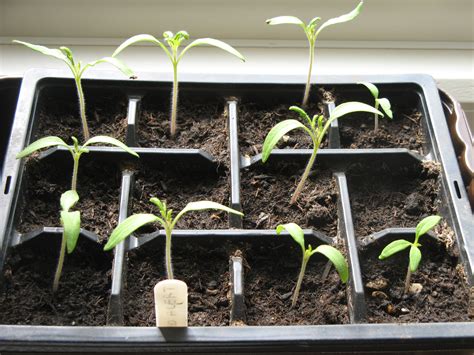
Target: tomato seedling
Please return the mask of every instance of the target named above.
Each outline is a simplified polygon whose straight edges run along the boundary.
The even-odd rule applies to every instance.
[[[243,216],[241,212],[235,210],[218,203],[210,201],[205,201],[189,202],[173,219],[172,210],[168,208],[166,202],[162,201],[157,198],[151,198],[150,202],[154,204],[159,209],[161,217],[153,214],[136,214],[131,216],[126,219],[115,228],[104,248],[105,251],[110,250],[138,229],[147,224],[158,222],[165,230],[166,235],[165,248],[165,261],[167,277],[169,280],[174,278],[171,256],[172,232],[180,218],[188,212],[206,210],[221,210],[230,213],[237,214]]]
[[[131,79],[135,79],[136,77],[131,69],[124,63],[116,58],[110,57],[105,57],[95,61],[93,61],[83,65],[81,61],[75,61],[72,51],[68,48],[63,46],[58,49],[54,48],[53,49],[43,46],[16,40],[12,42],[24,45],[29,48],[36,51],[63,61],[71,71],[75,81],[79,102],[79,108],[84,138],[86,140],[90,139],[90,135],[86,115],[85,100],[81,80],[86,70],[101,63],[108,63],[116,67]]]
[[[359,82],[358,84],[364,85],[370,92],[374,98],[374,105],[377,110],[380,106],[386,115],[391,119],[393,118],[393,114],[391,110],[391,105],[390,101],[386,98],[379,98],[379,89],[373,84],[369,82]],[[375,133],[378,129],[378,115],[374,113],[374,131]]]
[[[73,170],[71,186],[71,190],[77,190],[77,179],[79,164],[79,160],[82,154],[90,152],[87,146],[93,144],[108,144],[113,145],[122,149],[133,156],[138,157],[138,154],[121,142],[114,138],[106,136],[98,136],[88,139],[84,145],[80,146],[77,139],[75,137],[71,137],[74,145],[70,146],[60,138],[55,136],[46,136],[32,143],[23,150],[17,155],[17,159],[23,158],[39,150],[50,147],[57,146],[61,146],[67,148],[71,154],[73,159]]]
[[[63,228],[59,257],[53,283],[53,294],[57,291],[63,267],[65,256],[66,247],[68,254],[72,253],[75,249],[80,232],[81,217],[79,211],[69,211],[79,200],[79,196],[75,190],[69,190],[61,195],[60,203],[61,207],[60,216],[60,221]]]
[[[62,146],[67,148],[71,154],[73,159],[73,171],[71,185],[71,189],[62,194],[60,201],[61,208],[60,215],[60,219],[63,230],[58,263],[53,282],[53,294],[57,291],[61,275],[64,262],[66,246],[68,253],[72,253],[76,246],[80,231],[80,226],[81,220],[79,211],[69,211],[79,200],[79,196],[77,192],[77,178],[80,158],[83,153],[89,153],[87,145],[100,143],[114,145],[137,157],[139,155],[119,141],[113,138],[105,136],[97,136],[90,139],[82,146],[78,145],[78,140],[72,136],[73,146],[67,145],[61,138],[54,136],[49,136],[40,139],[32,143],[17,155],[17,159],[23,158],[39,150],[50,147],[57,146]]]
[[[409,263],[405,283],[404,294],[408,293],[410,286],[411,278],[411,274],[417,271],[422,255],[419,247],[422,245],[418,243],[420,237],[436,226],[440,221],[442,217],[435,215],[427,217],[420,221],[416,227],[415,238],[413,243],[403,239],[396,240],[388,244],[382,251],[378,258],[381,260],[385,259],[409,247],[410,247],[409,258]]]
[[[275,146],[283,136],[292,130],[297,129],[302,129],[309,134],[313,143],[313,151],[302,177],[290,201],[291,204],[295,204],[302,190],[311,170],[316,158],[320,145],[330,126],[333,121],[347,114],[357,112],[368,112],[383,115],[380,111],[366,104],[358,102],[347,102],[339,105],[333,110],[326,121],[324,115],[314,115],[312,120],[304,110],[296,106],[291,106],[290,110],[297,112],[304,121],[306,125],[294,119],[290,119],[280,122],[273,127],[265,138],[262,149],[262,163],[266,162]]]
[[[328,245],[321,245],[313,249],[311,245],[306,246],[305,243],[303,230],[296,223],[287,223],[289,224],[278,225],[276,229],[277,234],[280,234],[283,230],[287,231],[296,243],[300,245],[302,252],[302,260],[299,274],[292,298],[291,308],[295,306],[298,298],[305,272],[307,264],[311,256],[317,253],[320,253],[329,259],[335,267],[342,282],[346,283],[349,275],[348,264],[344,257],[340,252],[340,251],[333,247]]]
[[[193,41],[180,51],[179,48],[181,46],[182,42],[189,39],[189,34],[185,31],[180,31],[174,34],[170,31],[163,32],[163,42],[166,42],[167,46],[152,35],[146,34],[140,34],[132,37],[127,40],[116,49],[112,56],[115,57],[127,47],[136,43],[143,42],[150,42],[161,47],[171,62],[173,67],[173,78],[172,99],[170,125],[170,135],[174,138],[177,128],[177,115],[178,93],[178,65],[186,52],[190,49],[197,46],[208,45],[222,49],[244,61],[246,60],[238,51],[231,46],[219,40],[211,38],[201,38]]]
[[[361,1],[356,8],[349,13],[328,20],[318,27],[319,22],[321,21],[321,17],[315,17],[307,24],[298,18],[293,16],[279,16],[266,20],[266,23],[270,25],[291,24],[298,25],[302,28],[307,38],[309,45],[309,66],[307,80],[302,105],[304,108],[307,104],[310,91],[312,67],[313,67],[315,47],[315,43],[318,36],[323,29],[329,26],[350,21],[357,17],[361,10],[364,1]]]

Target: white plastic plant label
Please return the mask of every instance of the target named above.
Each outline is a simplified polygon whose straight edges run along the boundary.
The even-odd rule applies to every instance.
[[[165,280],[160,282],[155,285],[154,290],[155,311],[157,327],[188,327],[188,297],[187,286],[185,282],[173,279],[171,280]]]

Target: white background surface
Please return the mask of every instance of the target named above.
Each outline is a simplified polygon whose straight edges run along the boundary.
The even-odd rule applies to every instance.
[[[307,21],[316,15],[325,19],[347,13],[357,5],[358,0],[241,0],[237,1],[223,0],[9,0],[0,0],[0,75],[20,76],[30,67],[63,68],[64,64],[11,43],[11,39],[21,39],[50,46],[65,45],[71,47],[78,57],[86,61],[110,54],[125,38],[140,33],[151,33],[159,38],[164,30],[178,31],[185,28],[193,37],[212,37],[227,41],[248,57],[246,63],[239,62],[236,58],[212,48],[194,48],[180,64],[181,73],[225,73],[304,74],[307,69],[307,44],[301,28],[289,25],[267,26],[264,19],[279,15],[296,15]],[[361,15],[351,22],[330,27],[323,31],[317,44],[314,74],[375,74],[424,73],[432,75],[443,89],[447,90],[460,100],[468,114],[474,110],[474,0],[366,0]],[[121,58],[137,71],[169,72],[172,68],[159,48],[141,45],[126,50]],[[111,69],[104,65],[102,69]]]

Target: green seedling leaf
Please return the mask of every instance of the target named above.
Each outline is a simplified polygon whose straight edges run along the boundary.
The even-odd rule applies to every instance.
[[[358,84],[364,85],[371,93],[374,98],[374,99],[378,99],[379,95],[379,91],[377,87],[373,84],[369,82],[358,82]]]
[[[412,243],[406,240],[400,239],[402,240],[396,240],[388,244],[382,251],[378,258],[382,260],[395,254],[407,248],[412,245]]]
[[[310,132],[308,128],[298,121],[293,119],[289,119],[281,122],[274,126],[270,131],[266,137],[262,149],[262,162],[266,162],[268,159],[274,147],[283,136],[290,131],[298,128],[303,129]]]
[[[197,211],[211,209],[216,210],[220,210],[236,214],[243,216],[243,213],[218,203],[210,201],[199,201],[195,202],[192,202],[188,203],[185,207],[180,213],[183,214],[192,211]]]
[[[166,208],[166,203],[165,205],[162,201],[155,197],[152,197],[150,200],[150,202],[154,204],[161,210],[167,209]]]
[[[277,234],[279,234],[284,230],[286,230],[291,236],[301,247],[304,252],[305,248],[304,234],[303,230],[297,224],[293,223],[287,223],[289,224],[278,225],[276,229]]]
[[[393,113],[391,110],[391,105],[389,100],[385,98],[379,98],[381,99],[377,99],[377,100],[379,104],[382,108],[386,115],[391,119],[393,118]]]
[[[416,241],[421,236],[425,234],[439,223],[441,219],[441,217],[436,215],[432,215],[425,218],[421,221],[420,221],[416,227]]]
[[[104,248],[105,251],[111,250],[118,244],[125,239],[131,234],[141,227],[147,224],[153,223],[159,221],[158,217],[152,214],[137,214],[131,216],[126,219],[115,228],[112,233],[109,239]]]
[[[125,63],[118,59],[113,57],[105,57],[98,60],[89,63],[82,69],[82,73],[80,74],[84,73],[87,68],[92,67],[98,64],[103,63],[108,63],[120,70],[120,71],[131,79],[136,79],[136,76],[131,68],[128,67]]]
[[[290,24],[295,24],[300,26],[305,27],[305,24],[298,18],[294,16],[280,16],[272,18],[266,20],[266,23],[270,25]]]
[[[316,33],[316,36],[325,28],[329,26],[341,23],[347,22],[352,20],[359,15],[360,12],[363,5],[363,1],[361,1],[356,8],[349,13],[340,16],[332,19],[328,20],[321,25]]]
[[[331,261],[335,267],[343,283],[347,282],[349,275],[348,264],[346,260],[339,250],[329,245],[319,245],[311,254],[317,253],[315,252],[320,253],[327,257]]]
[[[277,234],[280,234],[284,229],[288,232],[295,242],[301,246],[302,252],[302,262],[296,285],[294,289],[292,300],[292,308],[296,304],[304,276],[307,264],[313,254],[320,253],[326,256],[334,265],[343,283],[347,282],[349,272],[347,263],[342,254],[336,248],[326,245],[322,245],[313,250],[310,244],[307,249],[305,246],[304,232],[296,223],[289,223],[288,224],[278,225],[276,229]]]
[[[410,249],[409,258],[409,263],[410,271],[412,272],[416,272],[417,269],[421,260],[422,255],[420,250],[417,246],[413,245],[412,245]]]
[[[62,47],[59,48],[66,56],[69,60],[72,65],[75,65],[75,63],[72,51],[67,47],[62,46]]]
[[[64,230],[64,235],[66,239],[67,251],[68,253],[72,253],[75,249],[80,232],[80,228],[81,220],[79,211],[75,211],[71,212],[67,211],[60,211],[61,218],[61,222],[63,226]]]
[[[122,149],[128,153],[136,157],[139,157],[139,155],[131,149],[121,142],[114,138],[106,136],[97,136],[88,140],[83,146],[83,147],[100,143],[101,144],[108,144],[113,145]]]
[[[178,61],[182,58],[185,52],[187,51],[191,48],[196,46],[207,45],[213,46],[221,49],[235,56],[241,60],[245,62],[245,59],[243,55],[231,46],[222,41],[216,39],[210,38],[201,38],[195,40],[186,47],[185,48],[180,55]]]
[[[131,45],[141,42],[150,42],[160,46],[161,47],[167,52],[168,52],[167,48],[158,39],[151,35],[147,34],[140,34],[132,37],[123,42],[114,52],[112,55],[112,58],[116,56],[126,48]]]
[[[210,201],[198,201],[196,202],[191,202],[186,205],[184,209],[180,211],[173,221],[172,226],[173,227],[183,215],[189,212],[193,211],[210,210],[208,209],[217,210],[221,210],[226,212],[235,214],[243,216],[243,213],[218,203]]]
[[[19,153],[17,154],[16,158],[18,159],[23,158],[41,149],[56,146],[62,146],[67,147],[69,150],[70,148],[61,138],[54,136],[49,136],[40,139],[32,143]]]
[[[56,58],[65,62],[68,63],[68,58],[61,50],[57,49],[51,49],[47,47],[17,40],[13,40],[14,43],[22,44],[31,49],[46,55]],[[65,48],[67,47],[62,47]]]
[[[377,114],[383,117],[383,113],[371,106],[364,103],[358,102],[347,102],[339,105],[333,110],[327,122],[331,122],[336,119],[347,114],[357,112],[367,112]]]
[[[60,202],[60,203],[62,210],[66,212],[70,210],[79,200],[79,196],[76,190],[70,190],[65,192],[61,195]]]
[[[308,23],[308,27],[312,27],[316,26],[319,21],[321,21],[321,18],[320,17],[316,17],[314,18]]]
[[[292,106],[288,109],[290,110],[298,113],[300,117],[306,120],[309,124],[311,126],[314,124],[310,117],[309,116],[304,110],[297,106]]]

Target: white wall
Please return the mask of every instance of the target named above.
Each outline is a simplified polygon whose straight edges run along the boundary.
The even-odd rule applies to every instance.
[[[20,75],[30,67],[62,67],[62,63],[32,52],[23,47],[11,45],[11,40],[17,38],[47,45],[69,45],[79,56],[87,60],[110,54],[123,39],[138,33],[150,33],[160,36],[163,31],[185,29],[194,37],[213,37],[228,41],[246,55],[248,63],[242,63],[230,56],[210,48],[195,48],[182,63],[181,72],[260,73],[273,73],[304,74],[307,66],[306,42],[301,29],[296,26],[269,26],[264,23],[266,18],[284,14],[300,16],[304,21],[318,15],[325,19],[348,12],[357,5],[358,0],[238,0],[79,0],[0,0],[0,75]],[[360,16],[351,22],[328,28],[321,34],[316,53],[315,74],[425,73],[433,75],[438,83],[465,104],[474,105],[474,17],[473,0],[366,0]],[[171,69],[159,49],[144,45],[130,48],[121,57],[138,71],[167,71]]]

